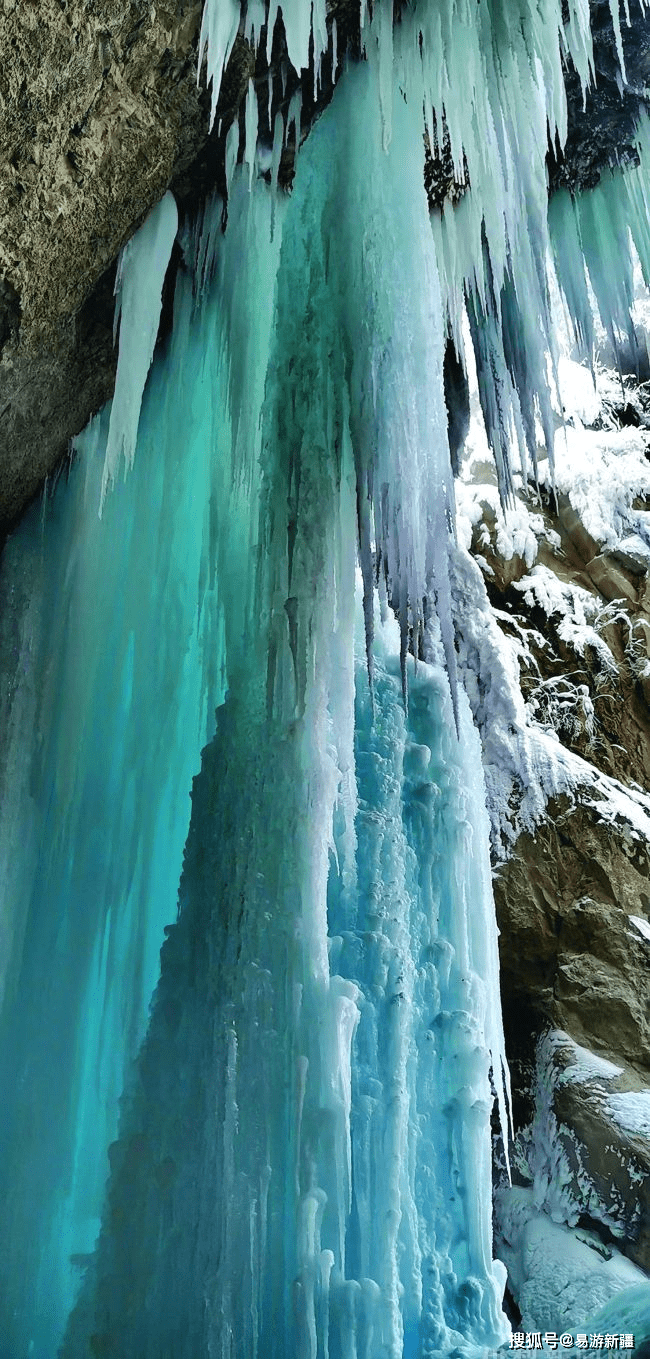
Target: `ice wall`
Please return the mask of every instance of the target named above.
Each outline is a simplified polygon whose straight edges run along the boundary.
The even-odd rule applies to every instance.
[[[78,1356],[93,1342],[126,1357],[217,1355],[345,1359],[483,1352],[508,1336],[500,1305],[504,1273],[491,1259],[490,1108],[503,1077],[496,952],[480,759],[465,700],[450,685],[447,560],[450,473],[442,388],[444,324],[424,189],[420,112],[394,91],[389,150],[380,96],[381,66],[373,62],[349,75],[300,157],[292,198],[281,212],[272,187],[234,171],[227,237],[220,243],[207,216],[199,241],[197,278],[205,280],[201,327],[223,325],[224,341],[204,350],[211,381],[194,380],[187,401],[197,420],[213,386],[226,386],[231,450],[215,547],[225,643],[225,696],[194,787],[177,922],[168,930],[148,1032],[127,1084],[99,1241],[67,1329],[63,1355]],[[231,249],[238,250],[238,277],[271,277],[280,239],[270,339],[253,320],[255,296],[241,287],[235,306]],[[252,516],[245,534],[233,527],[231,496],[245,489]],[[398,619],[391,627],[376,622],[376,573]],[[266,372],[265,392],[250,386],[250,371]],[[355,607],[357,538],[362,578]],[[408,640],[425,656],[415,671]]]
[[[2,910],[0,953],[2,1117],[0,1121],[0,1227],[4,1263],[0,1300],[0,1355],[53,1359],[98,1231],[125,1075],[144,1035],[165,927],[175,919],[183,850],[190,818],[190,787],[224,690],[227,629],[231,625],[219,580],[224,558],[236,575],[238,554],[250,559],[249,482],[233,485],[233,405],[228,396],[230,362],[225,330],[242,317],[253,287],[238,259],[246,233],[269,229],[256,200],[220,261],[228,276],[219,313],[197,310],[192,277],[181,272],[169,353],[155,365],[144,399],[135,462],[127,480],[114,483],[98,518],[110,418],[124,415],[108,407],[79,440],[71,467],[42,507],[36,507],[5,549],[0,586],[3,601],[2,788],[0,811]],[[257,270],[247,336],[263,357],[263,336],[269,327],[274,251],[268,246],[268,279]],[[242,354],[249,398],[259,413],[265,376],[254,356]],[[250,466],[259,445],[247,427]],[[237,412],[241,437],[249,415]]]

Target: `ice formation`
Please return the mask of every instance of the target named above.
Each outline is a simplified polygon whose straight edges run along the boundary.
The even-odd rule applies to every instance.
[[[116,476],[122,454],[128,469],[133,463],[143,394],[153,355],[160,318],[163,285],[178,225],[177,207],[172,194],[168,192],[150,214],[143,225],[120,253],[115,288],[116,297],[115,332],[120,325],[119,351],[114,400],[112,404],[101,487],[100,512],[109,486]]]
[[[545,159],[548,127],[562,139],[567,124],[561,59],[568,49],[585,84],[592,66],[586,1],[571,0],[565,31],[559,0],[419,3],[393,24],[392,4],[361,8],[366,61],[342,68],[336,94],[301,150],[290,200],[277,190],[281,154],[291,123],[300,131],[300,99],[275,117],[272,148],[256,147],[259,89],[250,82],[242,122],[227,138],[228,230],[216,199],[196,227],[184,229],[170,343],[152,364],[163,279],[178,224],[168,195],[121,257],[120,359],[114,401],[79,439],[67,482],[11,539],[1,585],[10,603],[0,840],[9,912],[1,939],[3,1085],[11,1093],[0,1133],[0,1230],[12,1247],[0,1312],[6,1359],[80,1359],[89,1352],[168,1359],[388,1359],[481,1354],[507,1342],[503,1266],[491,1258],[491,1113],[494,1097],[508,1120],[481,745],[472,721],[485,699],[480,680],[494,641],[481,606],[481,576],[453,541],[454,498],[443,393],[443,354],[449,333],[464,364],[462,301],[467,299],[485,425],[496,455],[502,503],[513,497],[513,447],[535,475],[538,420],[552,449]],[[337,49],[324,0],[271,2],[266,43],[280,14],[296,72]],[[221,79],[240,24],[239,5],[206,0],[201,38],[215,113]],[[425,125],[432,145],[447,134],[462,200],[430,221],[423,182]],[[500,655],[491,679],[494,745],[512,757],[517,701],[513,658]],[[560,285],[584,342],[591,333],[566,279],[578,231],[567,207],[553,237]],[[536,800],[541,741],[517,748]],[[243,33],[254,46],[261,40],[265,7],[249,3]],[[600,232],[618,241],[611,212]],[[131,474],[115,476],[123,452]]]
[[[625,175],[611,171],[604,173],[598,186],[588,193],[571,197],[566,190],[555,194],[549,203],[549,224],[553,255],[559,283],[564,294],[575,338],[583,354],[592,357],[594,342],[593,297],[602,324],[610,340],[616,360],[620,362],[627,346],[634,358],[639,348],[632,318],[635,294],[634,269],[636,256],[646,288],[650,282],[650,232],[648,227],[650,204],[650,184],[648,177],[650,142],[650,121],[645,113],[640,118],[637,129],[638,165],[629,169]]]

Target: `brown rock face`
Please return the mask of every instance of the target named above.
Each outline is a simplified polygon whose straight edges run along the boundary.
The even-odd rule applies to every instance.
[[[0,536],[37,492],[65,455],[70,439],[84,427],[91,413],[96,412],[113,393],[117,355],[113,344],[114,270],[109,270],[93,291],[77,316],[61,318],[55,343],[23,348],[15,342],[7,345],[0,356]]]
[[[141,0],[3,0],[0,38],[0,531],[33,495],[89,417],[112,393],[115,365],[112,342],[113,264],[118,252],[174,178],[195,160],[207,137],[207,93],[197,90],[196,66],[201,0],[164,0],[154,5]]]
[[[546,1023],[569,1032],[581,1045],[626,1062],[650,1081],[650,1013],[644,980],[650,973],[650,943],[630,924],[629,915],[647,919],[650,887],[648,847],[629,839],[624,826],[614,827],[601,820],[596,806],[563,806],[556,801],[548,806],[548,818],[535,834],[520,835],[513,857],[496,873],[495,895],[501,938],[501,963],[506,1025],[514,1040],[521,1011],[532,1012],[540,1029]],[[514,1051],[521,1047],[518,1034]]]
[[[22,342],[33,346],[54,336],[61,318],[76,312],[149,208],[163,194],[172,177],[195,156],[206,136],[205,105],[197,94],[195,49],[202,8],[200,0],[159,1],[79,0],[5,0],[1,34],[0,85],[3,106],[2,159],[0,166],[0,270],[18,295],[22,316]]]
[[[583,1218],[589,1221],[594,1210],[602,1214],[602,1221],[597,1216],[592,1220],[601,1227],[608,1224],[614,1239],[625,1254],[643,1269],[650,1272],[650,1149],[647,1138],[626,1131],[612,1115],[607,1096],[615,1092],[623,1085],[629,1088],[629,1072],[616,1080],[577,1082],[571,1079],[570,1064],[560,1075],[554,1090],[553,1107],[558,1127],[558,1141],[564,1152],[571,1174],[570,1185],[576,1200],[584,1202]]]

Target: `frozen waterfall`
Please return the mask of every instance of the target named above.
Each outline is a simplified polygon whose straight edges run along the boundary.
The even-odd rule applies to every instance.
[[[583,284],[570,266],[587,219],[562,201],[548,231],[544,169],[547,123],[563,135],[562,52],[569,49],[585,82],[589,76],[588,6],[571,0],[566,34],[556,0],[515,5],[448,3],[414,5],[393,32],[392,4],[364,20],[365,61],[344,70],[332,100],[300,151],[291,197],[276,186],[286,126],[278,119],[268,174],[256,159],[257,90],[248,89],[241,146],[228,134],[228,230],[216,198],[196,224],[183,226],[172,332],[149,369],[177,211],[168,196],[122,257],[119,379],[114,401],[78,439],[68,473],[14,534],[3,557],[1,848],[0,1029],[0,1231],[6,1273],[0,1303],[0,1359],[201,1359],[417,1359],[490,1353],[508,1342],[503,1267],[492,1259],[491,1118],[494,1102],[506,1127],[507,1092],[481,751],[456,663],[448,559],[454,512],[442,365],[449,333],[463,361],[462,296],[467,298],[485,418],[507,500],[512,447],[533,473],[538,426],[553,444],[547,384],[549,251],[587,343]],[[444,113],[457,175],[472,186],[456,209],[430,220],[424,188],[424,125],[433,144]],[[291,62],[318,67],[332,38],[324,2],[313,0],[310,25],[296,2],[282,7]],[[207,2],[202,33],[214,98],[239,25],[239,6]],[[261,6],[248,5],[246,36],[259,42]],[[646,188],[633,185],[641,221]]]
[[[451,643],[446,560],[449,477],[442,385],[443,317],[423,182],[420,115],[398,98],[386,154],[374,68],[353,71],[303,152],[291,201],[283,205],[263,181],[234,174],[225,239],[211,229],[217,203],[186,246],[171,340],[146,389],[133,469],[111,488],[97,518],[109,424],[103,415],[80,440],[68,482],[13,540],[4,571],[31,602],[16,614],[20,650],[11,717],[10,890],[23,909],[7,948],[3,1066],[16,1096],[3,1129],[2,1216],[14,1249],[4,1328],[13,1355],[83,1355],[92,1342],[126,1355],[392,1356],[498,1345],[508,1332],[500,1310],[503,1276],[491,1257],[490,1157],[491,1063],[500,1088],[502,1055],[496,949],[479,753],[462,692],[457,698],[458,736],[444,657]],[[400,622],[375,621],[374,572],[394,609]],[[362,583],[356,586],[356,516],[360,516]],[[412,635],[423,657],[415,672],[407,651]],[[147,1023],[163,929],[162,969]]]

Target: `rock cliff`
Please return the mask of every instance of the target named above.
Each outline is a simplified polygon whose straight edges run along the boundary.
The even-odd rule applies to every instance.
[[[492,818],[505,1032],[514,1088],[514,1190],[505,1193],[504,1258],[513,1272],[513,1239],[518,1249],[547,1222],[593,1234],[589,1246],[616,1260],[618,1252],[650,1272],[650,801],[646,793],[650,771],[650,611],[648,509],[650,505],[650,434],[646,389],[630,377],[623,385],[601,372],[596,393],[586,370],[568,362],[563,375],[570,394],[565,415],[565,455],[558,439],[555,489],[547,464],[541,463],[539,488],[519,486],[513,507],[502,510],[478,441],[470,434],[459,482],[459,529],[483,575],[485,614],[494,630],[491,652],[475,625],[466,639],[465,664],[481,680],[474,694],[475,712],[483,731]],[[520,1308],[540,1281],[520,1278]],[[548,1324],[575,1325],[575,1315],[550,1312]],[[516,692],[507,705],[500,691],[509,683]],[[533,794],[544,788],[543,806]]]

